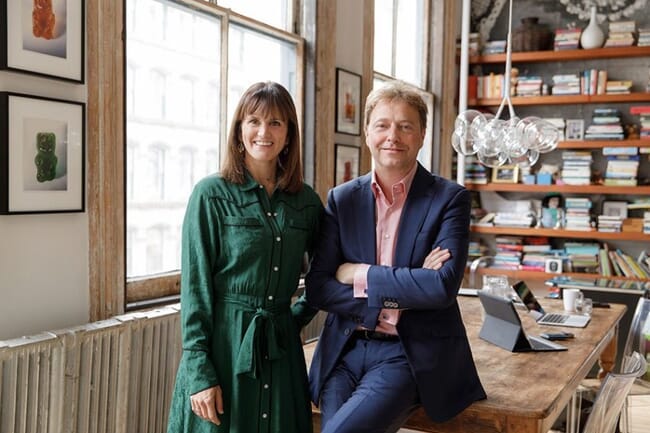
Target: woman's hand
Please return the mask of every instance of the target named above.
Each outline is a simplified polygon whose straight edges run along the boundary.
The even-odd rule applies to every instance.
[[[192,410],[196,416],[218,425],[222,424],[217,415],[224,413],[223,406],[222,391],[219,385],[206,389],[190,396]]]
[[[442,266],[446,260],[448,260],[451,256],[451,255],[448,249],[441,250],[440,247],[437,247],[431,251],[425,259],[422,267],[426,269],[439,270]]]

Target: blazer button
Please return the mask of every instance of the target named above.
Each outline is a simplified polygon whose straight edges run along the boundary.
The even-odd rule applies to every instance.
[[[350,329],[345,329],[344,333],[346,336],[350,335],[351,331]]]

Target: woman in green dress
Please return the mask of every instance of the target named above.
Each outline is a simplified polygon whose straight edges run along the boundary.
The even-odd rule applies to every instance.
[[[295,107],[288,91],[276,82],[255,83],[244,93],[235,111],[228,138],[226,159],[220,174],[207,177],[197,184],[190,198],[183,225],[182,243],[181,295],[182,358],[178,369],[169,417],[168,432],[293,433],[310,433],[312,429],[306,370],[299,331],[315,314],[302,297],[292,304],[306,252],[310,254],[323,209],[322,202],[314,190],[303,182],[299,131]]]

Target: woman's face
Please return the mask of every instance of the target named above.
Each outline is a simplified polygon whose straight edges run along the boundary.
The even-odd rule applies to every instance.
[[[241,124],[242,141],[246,150],[246,161],[252,160],[261,162],[266,160],[266,162],[275,161],[282,150],[287,145],[288,139],[288,125],[286,121],[279,116],[277,112],[271,111],[269,114],[253,113],[244,117]]]

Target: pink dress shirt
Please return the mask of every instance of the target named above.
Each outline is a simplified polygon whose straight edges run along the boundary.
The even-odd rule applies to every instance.
[[[406,176],[390,188],[391,197],[385,195],[377,181],[375,172],[373,170],[371,183],[376,205],[376,250],[377,266],[392,266],[401,214],[409,191],[417,169],[416,163]],[[374,330],[388,334],[397,335],[396,326],[399,320],[400,310],[394,309],[381,309],[377,326]],[[355,298],[367,298],[367,273],[371,265],[359,266],[354,276],[353,291]]]

